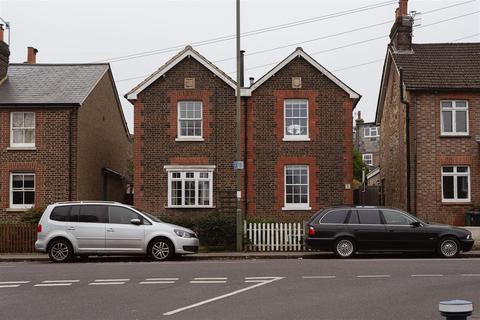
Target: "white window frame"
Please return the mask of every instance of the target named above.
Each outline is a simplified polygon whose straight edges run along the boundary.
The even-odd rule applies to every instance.
[[[202,101],[192,100],[183,100],[177,102],[177,136],[176,141],[204,141],[203,136],[203,103]],[[181,120],[196,120],[197,122],[199,119],[201,124],[200,129],[200,136],[187,136],[181,135]],[[180,105],[182,103],[190,103],[188,102],[199,103],[200,105],[200,118],[181,118]]]
[[[467,100],[457,99],[459,100],[440,100],[440,106],[441,136],[469,136],[469,105]],[[466,112],[466,132],[457,132],[456,125],[456,115],[457,111],[462,111]],[[452,132],[445,132],[444,130],[443,111],[452,111]],[[459,108],[455,106],[458,101],[465,102],[466,108]],[[452,107],[442,107],[443,102],[452,102]]]
[[[10,147],[13,148],[35,148],[36,132],[36,116],[35,112],[13,111],[15,112],[10,112]],[[13,140],[13,131],[14,127],[13,118],[14,114],[20,114],[24,117],[25,114],[33,114],[33,120],[34,126],[32,127],[20,127],[14,128],[17,130],[32,130],[33,128],[34,133],[34,137],[33,143],[14,143]]]
[[[364,130],[364,137],[378,137],[379,135],[379,131],[377,126],[372,126],[374,127],[365,127]],[[375,134],[372,134],[372,131],[375,131]]]
[[[311,210],[310,203],[310,188],[309,169],[309,165],[294,164],[292,165],[285,165],[284,168],[284,202],[284,207],[281,209],[285,211],[292,210]],[[292,167],[299,167],[306,168],[307,170],[307,203],[287,203],[287,168],[291,168]]]
[[[10,199],[9,200],[9,206],[10,208],[21,209],[26,209],[34,207],[35,203],[36,192],[35,188],[36,184],[36,177],[35,173],[31,172],[11,172],[10,174],[9,195]],[[29,188],[15,189],[14,191],[13,184],[13,176],[15,175],[33,175],[34,181],[34,186],[33,188]],[[34,193],[34,203],[32,204],[13,204],[13,192],[16,191],[22,191],[20,192],[33,191]]]
[[[283,111],[283,116],[284,134],[283,141],[310,141],[309,134],[309,103],[308,99],[286,99],[284,100]],[[306,132],[308,132],[304,135],[287,135],[287,128],[286,124],[287,120],[286,111],[286,107],[288,103],[302,103],[306,104],[306,113],[307,111],[306,118],[307,119],[306,126]]]
[[[365,153],[367,154],[362,154],[362,158],[363,162],[367,165],[373,166],[373,154],[371,153]],[[368,161],[370,162],[368,163],[367,164],[367,160],[368,156],[370,159]]]
[[[440,167],[441,173],[441,184],[442,202],[447,203],[467,203],[471,201],[471,183],[470,166],[466,165],[445,165]],[[468,197],[465,199],[458,199],[457,178],[460,176],[468,176]],[[443,180],[445,176],[452,176],[454,177],[453,181],[454,197],[453,199],[444,199]],[[453,167],[453,172],[443,172],[443,167]],[[457,172],[457,167],[466,167],[468,172]]]
[[[213,173],[216,166],[208,165],[204,166],[174,165],[168,165],[163,167],[167,171],[168,177],[168,208],[213,208]],[[185,180],[192,180],[192,178],[186,178],[186,172],[194,172],[195,188],[195,205],[184,205],[185,201]],[[209,189],[209,205],[198,205],[198,181],[209,181],[210,184]],[[182,205],[172,205],[172,181],[175,180],[182,181]],[[173,172],[181,172],[181,178],[173,178]],[[208,178],[200,178],[200,174],[205,172],[209,173]]]

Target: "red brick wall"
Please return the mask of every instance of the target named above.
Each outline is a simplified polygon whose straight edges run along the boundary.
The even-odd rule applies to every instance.
[[[18,221],[21,215],[21,211],[7,211],[10,199],[10,173],[17,171],[35,172],[35,206],[43,206],[53,202],[69,200],[69,154],[68,133],[70,112],[72,112],[73,122],[76,123],[76,114],[75,109],[51,109],[40,108],[36,109],[0,109],[0,221]],[[10,111],[35,111],[36,127],[36,150],[7,150],[10,144]],[[75,158],[72,164],[73,172],[75,169]]]
[[[351,203],[351,190],[345,190],[345,183],[352,183],[352,164],[351,155],[353,146],[352,139],[352,101],[346,93],[302,58],[296,58],[254,91],[249,101],[248,119],[253,121],[247,125],[249,129],[247,150],[250,150],[247,160],[248,192],[255,196],[255,204],[249,204],[248,214],[285,219],[298,220],[309,218],[319,208],[347,203]],[[313,210],[303,211],[281,211],[284,204],[284,166],[288,164],[303,164],[309,164],[310,176],[310,205]],[[309,100],[309,141],[283,141],[284,123],[283,100],[292,98]],[[292,89],[292,77],[302,77],[302,89]],[[255,210],[249,210],[254,206]]]
[[[417,135],[416,146],[414,145],[413,150],[417,158],[416,165],[418,170],[416,180],[417,189],[416,202],[416,212],[419,217],[429,221],[460,225],[464,224],[464,212],[473,205],[480,203],[480,168],[479,145],[475,140],[476,136],[480,135],[480,93],[444,93],[440,92],[422,93],[412,94],[412,103],[416,111],[417,125]],[[470,165],[471,203],[442,203],[441,184],[441,165]],[[469,100],[469,137],[441,137],[440,101],[446,99],[458,99]]]
[[[215,165],[214,176],[213,203],[215,207],[221,210],[234,199],[236,188],[235,173],[233,169],[233,163],[236,154],[235,141],[235,94],[233,89],[193,58],[186,58],[144,90],[134,105],[135,141],[135,196],[134,200],[135,205],[153,213],[169,215],[182,215],[201,214],[213,209],[188,209],[168,208],[168,176],[163,166],[174,164],[182,165],[197,164]],[[190,100],[203,101],[203,135],[204,141],[175,141],[177,134],[177,103],[181,100]],[[184,81],[186,77],[195,79],[195,89],[184,89]]]
[[[399,86],[399,74],[392,64],[391,72],[386,75],[388,79],[382,116],[381,123],[380,156],[381,178],[383,180],[385,196],[385,205],[399,208],[407,210],[406,197],[406,156],[405,133],[405,111],[404,106],[401,102]]]

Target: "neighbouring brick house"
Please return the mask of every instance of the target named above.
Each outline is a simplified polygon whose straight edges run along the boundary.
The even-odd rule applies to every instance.
[[[131,146],[128,129],[123,114],[109,65],[105,64],[36,64],[36,49],[29,47],[27,63],[9,64],[9,47],[3,40],[3,27],[0,28],[0,221],[19,221],[22,212],[31,207],[41,207],[53,202],[71,200],[100,200],[104,199],[123,201],[125,180],[121,178],[126,175],[128,150]]]
[[[464,213],[474,205],[480,204],[480,169],[479,164],[480,120],[480,43],[452,43],[412,44],[412,19],[407,13],[407,1],[401,0],[396,19],[390,34],[391,42],[387,50],[377,108],[376,123],[380,125],[382,134],[380,167],[385,204],[409,210],[421,218],[430,221],[460,225],[464,224]]]
[[[351,114],[360,96],[305,53],[300,47],[264,76],[250,86],[241,90],[242,102],[242,155],[245,165],[242,175],[242,204],[247,216],[269,217],[294,220],[304,219],[320,208],[327,206],[352,203],[352,120]],[[236,180],[233,165],[236,153],[235,118],[236,83],[199,53],[188,46],[125,96],[134,106],[134,163],[135,205],[153,213],[166,215],[201,214],[213,209],[226,210],[235,205]]]

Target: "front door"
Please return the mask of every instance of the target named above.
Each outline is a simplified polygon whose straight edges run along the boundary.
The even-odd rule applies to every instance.
[[[134,211],[124,207],[111,205],[113,206],[108,206],[108,222],[106,226],[106,250],[109,251],[140,252],[144,250],[145,228],[144,224],[136,225],[131,223],[131,219],[139,219],[143,224],[143,218]]]

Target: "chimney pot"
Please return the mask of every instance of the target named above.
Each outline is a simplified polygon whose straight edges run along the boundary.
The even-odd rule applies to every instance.
[[[26,63],[32,64],[36,64],[36,55],[38,52],[38,50],[36,48],[32,47],[28,47],[27,50],[27,59]]]
[[[250,85],[250,86],[254,84],[254,77],[249,77]]]

